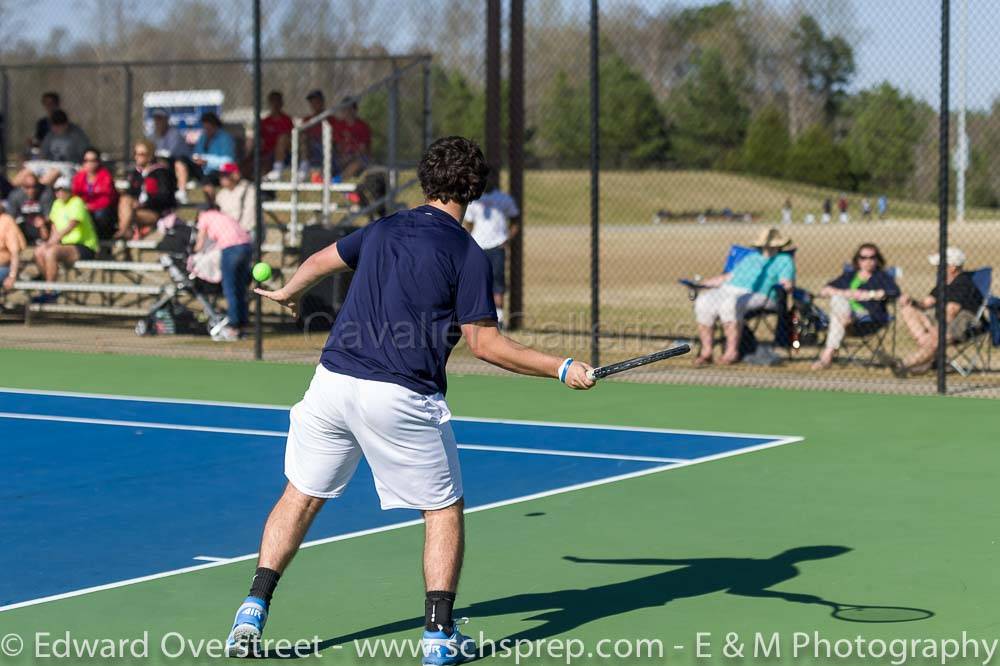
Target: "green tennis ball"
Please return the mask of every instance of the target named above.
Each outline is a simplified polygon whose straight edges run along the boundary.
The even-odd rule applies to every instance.
[[[252,273],[253,278],[258,282],[264,282],[270,279],[272,275],[272,268],[267,262],[259,262],[253,266]]]

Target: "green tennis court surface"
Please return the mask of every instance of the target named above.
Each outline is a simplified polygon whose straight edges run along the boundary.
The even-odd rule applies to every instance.
[[[893,663],[890,653],[878,658],[864,651],[907,637],[908,663],[940,663],[956,639],[959,652],[949,663],[983,663],[1000,629],[994,604],[1000,584],[994,570],[998,547],[995,432],[1000,432],[1000,416],[993,401],[606,383],[590,393],[572,393],[551,381],[473,376],[453,378],[448,399],[456,416],[800,436],[803,442],[479,511],[468,515],[468,554],[456,614],[472,616],[471,635],[549,641],[521,663],[565,663],[578,641],[584,652],[574,663],[622,662],[734,663],[724,652],[729,631],[744,644],[743,663],[775,663],[774,657],[754,656],[755,631],[767,642],[778,631],[783,662]],[[278,588],[266,637],[321,640],[320,658],[329,663],[418,663],[420,659],[356,657],[356,639],[416,639],[422,611],[419,526],[408,526],[303,549]],[[245,560],[1,612],[0,639],[16,633],[25,643],[19,658],[0,656],[2,663],[30,663],[62,649],[55,639],[146,639],[147,656],[134,662],[202,663],[208,640],[224,638],[236,605],[245,593],[254,562]],[[302,366],[0,351],[1,385],[14,388],[291,405],[302,393],[312,369]],[[912,616],[892,611],[867,615],[882,622],[851,622],[831,616],[831,604],[906,607],[934,614],[923,620],[895,622]],[[854,640],[851,654],[826,653],[816,638]],[[36,544],[39,551],[51,548],[64,525],[48,521],[53,539]],[[794,632],[805,632],[811,640],[793,657]],[[120,478],[80,479],[80,483],[121,483]],[[633,652],[629,659],[598,656],[617,650]],[[486,658],[494,663],[516,662],[514,654]],[[34,444],[44,457],[48,443],[42,437]],[[697,654],[697,633],[710,645]]]

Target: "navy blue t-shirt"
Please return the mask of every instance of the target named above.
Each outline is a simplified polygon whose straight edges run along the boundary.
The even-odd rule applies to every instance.
[[[345,301],[321,355],[321,363],[329,370],[354,377],[398,384],[421,394],[446,393],[447,384],[445,368],[449,355],[461,336],[460,324],[497,318],[492,293],[492,272],[485,254],[459,222],[440,209],[426,205],[385,217],[337,241],[338,254],[355,272]]]

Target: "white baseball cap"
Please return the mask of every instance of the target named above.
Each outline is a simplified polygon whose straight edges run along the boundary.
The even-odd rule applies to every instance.
[[[957,247],[952,246],[947,248],[945,259],[947,265],[958,267],[964,266],[966,259],[965,253]],[[940,253],[936,253],[929,256],[928,259],[931,265],[936,266],[940,264]]]
[[[71,190],[71,182],[69,178],[65,176],[60,176],[55,182],[53,188],[55,190],[63,189],[66,190]]]

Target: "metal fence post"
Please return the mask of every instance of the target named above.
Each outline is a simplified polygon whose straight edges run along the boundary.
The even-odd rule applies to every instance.
[[[398,114],[399,97],[398,84],[398,73],[394,63],[392,78],[389,85],[389,104],[387,142],[387,164],[389,172],[389,190],[394,193],[398,185],[397,160],[398,138]]]
[[[133,74],[132,69],[127,65],[123,67],[124,82],[123,129],[122,152],[122,161],[127,163],[131,155],[132,134]]]
[[[947,339],[946,304],[944,294],[947,267],[946,260],[948,237],[949,173],[949,117],[950,13],[950,0],[942,0],[941,9],[940,79],[939,140],[939,237],[938,241],[939,259],[937,270],[937,293],[936,312],[938,331],[937,360],[937,392],[944,395],[947,391],[946,375]]]
[[[509,132],[508,143],[509,193],[516,203],[520,214],[517,220],[519,231],[509,242],[510,253],[509,326],[511,330],[518,330],[523,324],[523,236],[525,230],[523,204],[524,180],[524,0],[510,0],[509,88],[508,127]]]
[[[332,128],[330,123],[324,120],[321,123],[323,159],[322,168],[323,187],[322,185],[321,222],[324,226],[329,225],[330,219],[330,205],[331,201],[330,190],[332,178],[333,145],[332,138]]]
[[[432,110],[432,64],[430,59],[424,60],[423,71],[423,149],[426,150],[430,145],[433,139]]]
[[[7,160],[8,132],[9,112],[9,76],[6,68],[0,68],[0,95],[2,95],[2,99],[0,99],[0,165],[6,170]]]
[[[253,159],[255,198],[255,221],[254,262],[261,262],[264,231],[261,181],[262,183],[261,144],[262,80],[261,49],[261,0],[254,0],[253,11],[253,72],[254,142]],[[262,311],[263,299],[259,294],[255,294],[254,343],[254,356],[257,361],[263,358],[263,342]]]
[[[298,208],[299,200],[300,169],[299,164],[299,147],[301,135],[301,131],[296,124],[293,128],[291,135],[291,176],[290,211],[288,231],[288,244],[294,247],[298,246],[299,234]]]
[[[597,366],[600,362],[600,351],[599,236],[600,205],[599,186],[600,164],[599,99],[599,11],[598,0],[591,0],[590,13],[590,178],[591,196],[590,200],[591,216],[591,364]]]

